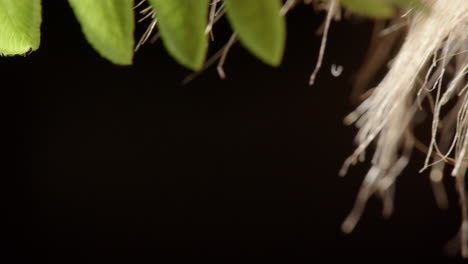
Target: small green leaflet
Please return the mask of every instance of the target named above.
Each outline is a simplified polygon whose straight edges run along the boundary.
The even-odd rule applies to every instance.
[[[422,5],[419,0],[340,0],[340,2],[343,6],[356,13],[362,15],[380,18],[385,18],[394,15],[395,7],[406,8],[410,6],[420,6]]]
[[[24,54],[32,50],[38,50],[40,43],[41,8],[41,0],[0,0],[0,54],[13,55]]]
[[[206,54],[208,47],[208,37],[205,31],[208,21],[209,0],[149,0],[149,2],[154,9],[158,22],[158,26],[164,46],[171,56],[177,60],[180,64],[193,70],[197,70],[201,68],[205,60]]]
[[[81,25],[83,33],[88,41],[101,56],[116,64],[124,65],[128,65],[132,64],[133,56],[135,20],[134,19],[133,0],[68,0],[71,6],[77,19]]]
[[[228,20],[236,33],[240,41],[247,49],[264,62],[273,66],[278,66],[281,62],[284,50],[286,37],[286,29],[284,17],[280,15],[281,4],[281,0],[224,0]]]

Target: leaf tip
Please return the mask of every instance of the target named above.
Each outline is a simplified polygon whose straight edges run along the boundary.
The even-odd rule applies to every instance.
[[[203,66],[204,62],[204,56],[202,59],[198,59],[190,60],[189,59],[181,60],[179,58],[178,62],[185,67],[191,70],[196,71],[200,70]]]

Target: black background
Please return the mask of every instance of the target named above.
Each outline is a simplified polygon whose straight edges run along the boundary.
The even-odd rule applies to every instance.
[[[26,57],[0,58],[0,69],[7,115],[13,118],[15,151],[14,160],[4,168],[14,167],[14,174],[2,172],[2,218],[7,221],[1,228],[2,253],[3,263],[72,262],[79,259],[83,263],[113,259],[144,260],[154,261],[169,256],[173,258],[188,256],[283,256],[291,260],[299,257],[313,261],[321,258],[354,260],[388,258],[430,258],[436,262],[461,261],[457,258],[444,258],[443,246],[459,229],[459,213],[451,178],[447,182],[451,207],[446,211],[436,209],[427,174],[417,174],[423,155],[416,152],[413,165],[406,170],[397,184],[396,213],[388,220],[381,218],[381,202],[373,198],[354,233],[345,236],[340,230],[340,224],[350,210],[368,164],[357,165],[346,178],[338,178],[338,169],[353,149],[354,129],[343,125],[342,118],[354,108],[349,99],[353,75],[362,63],[371,29],[368,21],[354,19],[333,24],[323,68],[314,87],[308,87],[307,82],[315,64],[320,40],[314,33],[324,16],[314,13],[311,7],[299,7],[288,15],[288,41],[282,67],[272,68],[261,63],[237,44],[232,50],[226,63],[227,80],[220,81],[213,66],[188,85],[181,85],[181,81],[189,72],[178,65],[166,54],[160,42],[145,46],[137,53],[133,67],[115,66],[100,58],[85,41],[66,1],[45,1],[41,49]],[[229,38],[230,30],[223,20],[215,29],[216,40],[209,52],[214,52]],[[344,65],[344,74],[337,79],[330,74],[331,64]],[[146,24],[140,24],[137,31],[140,35]]]

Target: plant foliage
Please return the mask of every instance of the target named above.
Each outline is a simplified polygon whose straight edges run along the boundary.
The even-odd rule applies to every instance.
[[[127,65],[132,64],[134,40],[134,31],[135,25],[133,7],[133,0],[76,0],[68,0],[71,6],[87,40],[101,56],[116,64]]]
[[[101,56],[115,64],[124,65],[132,64],[134,49],[135,13],[133,9],[134,0],[68,0],[87,40],[91,45]],[[204,64],[208,47],[208,35],[206,31],[211,0],[147,0],[153,9],[154,13],[153,19],[157,19],[157,26],[164,45],[169,54],[180,64],[192,70],[200,70]],[[228,20],[240,42],[245,48],[262,61],[275,67],[281,63],[286,40],[286,24],[284,16],[280,15],[282,0],[222,0]],[[30,51],[38,49],[40,41],[41,7],[41,0],[0,0],[0,53],[7,55],[25,54]],[[376,18],[384,18],[393,15],[397,8],[407,8],[411,5],[420,4],[419,0],[339,0],[340,4],[354,13]]]
[[[234,30],[237,34],[241,42],[246,48],[260,59],[266,63],[275,66],[280,64],[283,54],[285,44],[286,36],[285,20],[283,16],[280,16],[281,0],[258,0],[254,1],[248,0],[226,0],[224,1],[228,19]]]
[[[208,46],[208,37],[205,31],[208,21],[208,16],[209,0],[151,0],[149,1],[155,10],[158,21],[160,33],[164,44],[168,52],[181,64],[191,69],[197,70],[201,68],[204,62]]]
[[[33,50],[38,50],[40,43],[41,8],[41,4],[40,0],[0,0],[0,53],[8,55],[23,54]]]

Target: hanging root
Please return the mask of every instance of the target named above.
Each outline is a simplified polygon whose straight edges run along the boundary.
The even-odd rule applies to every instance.
[[[154,31],[156,27],[158,21],[155,17],[155,12],[151,6],[147,6],[138,12],[143,17],[138,20],[139,23],[146,21],[147,19],[151,19],[151,21],[145,32],[144,32],[134,49],[134,52],[137,52],[147,41]],[[141,0],[141,1],[137,3],[134,7],[134,9],[140,8],[141,6],[145,4],[146,0]]]
[[[187,84],[193,80],[212,65],[218,62],[216,69],[220,78],[225,80],[226,74],[223,68],[229,52],[233,45],[238,41],[237,34],[234,32],[224,46],[208,59],[200,70],[192,73],[182,80],[182,84]],[[205,33],[210,35],[211,40],[214,40],[213,29],[214,24],[216,23],[224,16],[225,12],[224,6],[221,0],[211,0],[210,6],[209,19],[207,27]],[[287,0],[283,5],[280,11],[280,15],[285,16],[296,4],[297,6],[299,0]],[[332,0],[332,2],[336,2],[338,0]],[[305,2],[307,3],[311,0],[307,0]]]
[[[424,0],[429,7],[430,11],[413,11],[403,19],[408,25],[408,31],[402,47],[392,62],[388,73],[381,82],[365,100],[344,120],[348,124],[354,124],[359,130],[356,137],[358,147],[345,162],[339,174],[344,175],[350,166],[364,159],[365,151],[372,142],[376,144],[371,167],[365,178],[360,190],[354,207],[342,226],[343,231],[348,233],[353,230],[361,215],[367,201],[372,195],[376,194],[383,199],[384,205],[383,214],[388,217],[393,211],[394,182],[409,161],[413,148],[422,149],[428,154],[421,171],[430,169],[430,177],[438,205],[443,208],[447,206],[447,198],[442,184],[443,174],[446,165],[454,166],[450,174],[455,177],[456,187],[459,195],[462,218],[459,240],[463,257],[468,258],[468,236],[467,189],[465,179],[468,162],[468,87],[467,83],[468,63],[468,0]],[[424,110],[423,105],[429,105],[433,116],[430,142],[426,148],[413,134],[412,129],[417,123],[416,113]]]
[[[312,86],[315,82],[316,77],[322,65],[324,55],[328,36],[328,34],[332,19],[335,15],[336,11],[338,7],[338,0],[331,0],[329,4],[328,11],[324,24],[324,30],[322,38],[321,45],[319,50],[319,54],[315,68],[309,79],[309,85],[311,85]]]

